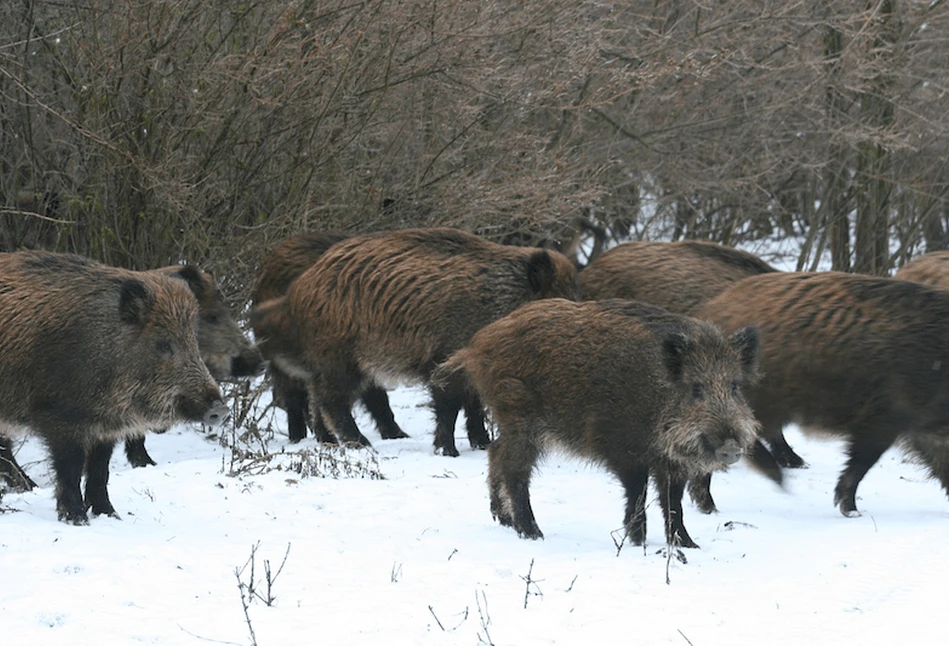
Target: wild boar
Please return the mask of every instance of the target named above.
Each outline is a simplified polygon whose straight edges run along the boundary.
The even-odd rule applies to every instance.
[[[87,507],[95,514],[116,514],[108,495],[109,462],[115,441],[187,419],[215,424],[227,413],[218,388],[201,359],[197,344],[197,301],[185,282],[152,272],[134,272],[106,266],[75,255],[32,251],[0,254],[0,408],[0,426],[4,433],[32,432],[43,440],[50,452],[56,483],[57,514],[61,520],[75,524],[88,524]],[[85,468],[85,495],[80,492],[80,481]]]
[[[257,279],[251,298],[253,307],[284,295],[292,282],[319,259],[331,246],[347,238],[343,233],[309,232],[294,236],[274,247],[262,260],[258,269]],[[306,382],[286,374],[277,366],[272,364],[267,368],[275,402],[286,410],[288,425],[288,435],[291,442],[297,442],[305,438],[308,424],[312,427],[314,436],[321,442],[336,442],[335,437],[328,431],[319,415],[309,417],[309,401]],[[395,439],[408,437],[395,421],[385,389],[368,383],[360,399],[374,420],[383,439]],[[259,330],[255,330],[255,335],[259,336]]]
[[[578,277],[582,298],[592,300],[619,298],[643,301],[679,314],[694,315],[703,303],[736,282],[749,276],[777,272],[775,268],[756,256],[742,250],[706,241],[687,240],[675,242],[632,241],[613,247],[593,260],[580,273]]]
[[[266,366],[259,351],[246,337],[231,314],[211,275],[187,265],[176,265],[153,270],[157,273],[184,281],[188,285],[198,302],[198,346],[201,356],[211,375],[218,382],[259,375]],[[125,443],[126,456],[133,467],[143,467],[156,464],[145,448],[145,435],[128,438]],[[152,429],[159,433],[168,429]]]
[[[685,547],[697,547],[683,524],[682,497],[687,479],[733,465],[755,442],[758,425],[741,392],[756,379],[758,336],[753,327],[743,328],[727,339],[715,325],[632,301],[612,300],[576,303],[557,298],[528,304],[476,332],[469,347],[456,352],[438,371],[439,378],[458,373],[465,374],[498,424],[499,436],[489,447],[489,491],[492,516],[503,525],[513,527],[522,538],[543,538],[530,505],[529,486],[537,460],[553,447],[603,466],[620,480],[626,494],[625,526],[629,540],[640,546],[646,539],[645,501],[649,476],[654,478],[664,516],[667,542]]]
[[[529,301],[556,296],[576,297],[575,269],[568,259],[558,252],[496,244],[469,233],[446,227],[395,231],[354,237],[334,245],[291,284],[284,297],[263,303],[251,313],[261,350],[284,372],[307,382],[313,416],[321,415],[324,423],[340,441],[370,445],[351,417],[351,404],[370,384],[429,383],[436,418],[435,451],[457,457],[453,431],[458,412],[468,397],[463,382],[430,385],[429,377],[436,366],[467,343],[478,329]],[[477,429],[468,424],[469,439],[473,447],[485,447],[490,442],[482,424]]]
[[[945,289],[949,287],[949,251],[934,251],[917,257],[899,269],[894,276],[894,279],[907,280]]]
[[[914,454],[949,491],[949,461],[925,453],[933,441],[949,436],[949,374],[941,368],[949,365],[949,292],[908,281],[833,272],[770,274],[742,280],[707,303],[700,314],[728,331],[744,325],[757,325],[761,334],[761,366],[764,377],[747,391],[748,401],[762,425],[762,437],[773,445],[786,423],[797,422],[807,432],[826,432],[846,439],[848,460],[835,488],[834,502],[844,516],[859,516],[855,500],[858,483],[883,453],[897,441]],[[703,491],[698,485],[694,494],[701,501],[708,492],[706,480]],[[752,458],[767,459],[766,452]]]

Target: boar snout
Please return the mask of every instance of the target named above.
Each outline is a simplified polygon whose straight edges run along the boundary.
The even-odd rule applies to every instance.
[[[204,424],[210,426],[216,426],[222,423],[229,414],[229,409],[223,401],[219,400],[213,403],[205,414],[203,420]]]
[[[716,457],[725,465],[731,465],[737,462],[743,455],[743,450],[736,440],[730,439],[716,450]]]

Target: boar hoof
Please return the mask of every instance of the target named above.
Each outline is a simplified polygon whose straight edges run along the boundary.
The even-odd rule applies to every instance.
[[[439,447],[435,446],[435,454],[450,457],[459,457],[460,453],[458,451],[456,447]]]
[[[701,483],[694,481],[690,481],[688,488],[689,495],[693,503],[700,512],[706,515],[719,512],[711,494],[709,488]]]
[[[517,530],[518,536],[523,539],[537,540],[538,539],[544,539],[544,535],[538,527],[534,526],[535,527],[523,528]]]
[[[384,429],[381,433],[381,437],[386,440],[393,439],[403,439],[410,438],[410,436],[396,426],[396,427],[388,429]]]
[[[129,462],[133,468],[137,468],[150,466],[154,466],[157,464],[148,453],[144,445],[144,437],[136,440],[130,440],[126,442],[126,455]]]
[[[771,444],[771,452],[778,465],[785,468],[808,468],[806,462],[789,447]]]
[[[796,468],[803,469],[808,468],[807,463],[801,458],[795,454],[790,455],[792,456],[780,455],[776,455],[775,458],[776,462],[782,467],[787,468]]]
[[[89,525],[89,521],[88,517],[84,511],[75,511],[69,512],[61,510],[58,513],[58,520],[77,526],[85,526]]]
[[[688,532],[682,528],[678,529],[680,530],[676,530],[672,536],[667,538],[668,542],[677,547],[691,549],[698,549],[699,545],[689,536]]]
[[[861,512],[859,512],[856,508],[848,509],[843,505],[840,506],[840,511],[843,516],[849,518],[857,518],[862,516]]]

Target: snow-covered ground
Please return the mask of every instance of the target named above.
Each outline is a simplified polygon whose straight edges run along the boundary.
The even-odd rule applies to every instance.
[[[858,491],[862,518],[844,519],[832,504],[832,493],[843,459],[840,442],[814,440],[789,429],[788,440],[810,462],[810,469],[788,472],[786,492],[740,465],[712,482],[721,513],[704,517],[686,502],[685,523],[702,549],[685,551],[687,563],[666,559],[659,504],[650,503],[647,548],[615,547],[613,536],[622,524],[623,500],[620,486],[605,472],[569,458],[549,458],[531,486],[533,506],[546,540],[526,542],[493,521],[488,508],[486,453],[469,450],[462,429],[457,433],[461,457],[454,459],[431,454],[432,417],[421,390],[403,389],[391,394],[396,416],[412,439],[381,441],[364,415],[358,420],[376,447],[384,480],[303,478],[286,471],[229,477],[231,451],[188,427],[147,438],[159,466],[132,470],[119,449],[113,459],[110,493],[123,519],[95,518],[87,528],[57,522],[52,489],[40,446],[30,441],[19,455],[41,488],[28,494],[6,494],[2,505],[18,510],[0,515],[0,642],[7,644],[256,644],[263,646],[311,644],[694,644],[944,644],[939,586],[949,579],[949,503],[938,485],[892,450],[869,472]],[[235,568],[242,568],[243,593],[251,580],[249,560],[255,545],[254,584],[266,597],[265,560],[275,573],[286,555],[285,566],[270,588],[276,603],[251,602],[245,615]],[[270,450],[286,446],[279,438]]]

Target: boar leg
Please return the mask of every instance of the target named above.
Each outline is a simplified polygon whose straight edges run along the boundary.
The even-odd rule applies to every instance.
[[[464,409],[466,421],[466,428],[470,444],[473,449],[484,449],[491,443],[485,426],[484,409],[479,397],[473,392],[469,392],[465,400]]]
[[[895,441],[896,434],[880,428],[865,428],[859,430],[851,436],[848,451],[848,462],[838,481],[835,491],[834,504],[838,506],[841,513],[847,517],[858,517],[862,514],[857,510],[855,499],[857,487],[867,472],[879,459],[882,455]]]
[[[436,425],[434,443],[435,453],[456,458],[460,454],[455,446],[454,431],[458,415],[464,403],[465,395],[463,390],[456,388],[444,388],[432,386],[430,390],[432,398],[436,421]]]
[[[305,439],[307,432],[308,420],[315,436],[320,442],[336,442],[336,438],[327,430],[320,416],[315,414],[308,419],[310,406],[306,383],[288,375],[271,364],[269,372],[274,399],[283,407],[287,416],[289,442],[295,443]]]
[[[638,468],[624,473],[619,477],[625,490],[626,504],[624,523],[628,537],[632,544],[639,546],[644,544],[646,537],[646,517],[645,506],[648,483],[648,468]]]
[[[492,512],[501,524],[513,526],[521,538],[535,539],[543,538],[543,534],[537,525],[529,499],[529,485],[534,466],[539,455],[535,444],[522,433],[512,430],[489,445],[489,480],[491,492]]]
[[[807,468],[806,463],[788,444],[781,428],[779,427],[776,432],[772,432],[767,438],[771,453],[779,466],[787,468]]]
[[[16,492],[23,492],[35,489],[36,485],[17,462],[12,449],[12,442],[8,437],[0,436],[0,480],[4,481],[10,490]]]
[[[56,489],[57,513],[59,520],[76,525],[87,525],[89,522],[80,490],[80,482],[85,463],[85,452],[81,445],[68,439],[56,441],[47,440],[47,445],[50,451],[56,480]],[[54,436],[55,432],[44,434],[46,438]]]
[[[678,476],[667,473],[665,467],[661,472],[656,474],[656,483],[665,523],[667,544],[679,546],[685,548],[698,548],[698,546],[689,535],[684,525],[682,502],[686,484],[685,479]]]
[[[148,453],[145,447],[145,436],[129,438],[125,441],[125,453],[130,464],[134,467],[143,467],[157,465]]]
[[[938,479],[946,493],[949,494],[949,437],[925,433],[910,433],[902,438],[903,448],[909,453],[914,461],[926,467],[931,477]]]
[[[704,514],[710,514],[718,511],[710,490],[712,475],[713,474],[709,473],[704,475],[693,478],[689,480],[688,487],[689,496],[700,512]]]
[[[409,437],[400,427],[394,417],[386,391],[381,387],[371,384],[363,393],[361,399],[362,403],[373,419],[382,438],[383,439],[400,439]]]
[[[498,474],[493,474],[489,479],[489,484],[490,506],[492,516],[501,526],[513,527],[514,523],[511,511],[510,499],[506,492],[502,491],[503,487],[500,478]]]
[[[330,396],[316,392],[314,384],[310,383],[309,392],[309,401],[311,409],[311,415],[314,420],[321,417],[324,424],[336,437],[340,443],[370,447],[371,443],[360,431],[352,415],[350,398],[344,394],[335,391]]]
[[[105,514],[117,518],[117,514],[109,499],[107,488],[109,477],[109,465],[114,447],[114,442],[106,441],[95,442],[86,452],[86,477],[84,502],[86,508],[90,508],[94,515]]]

